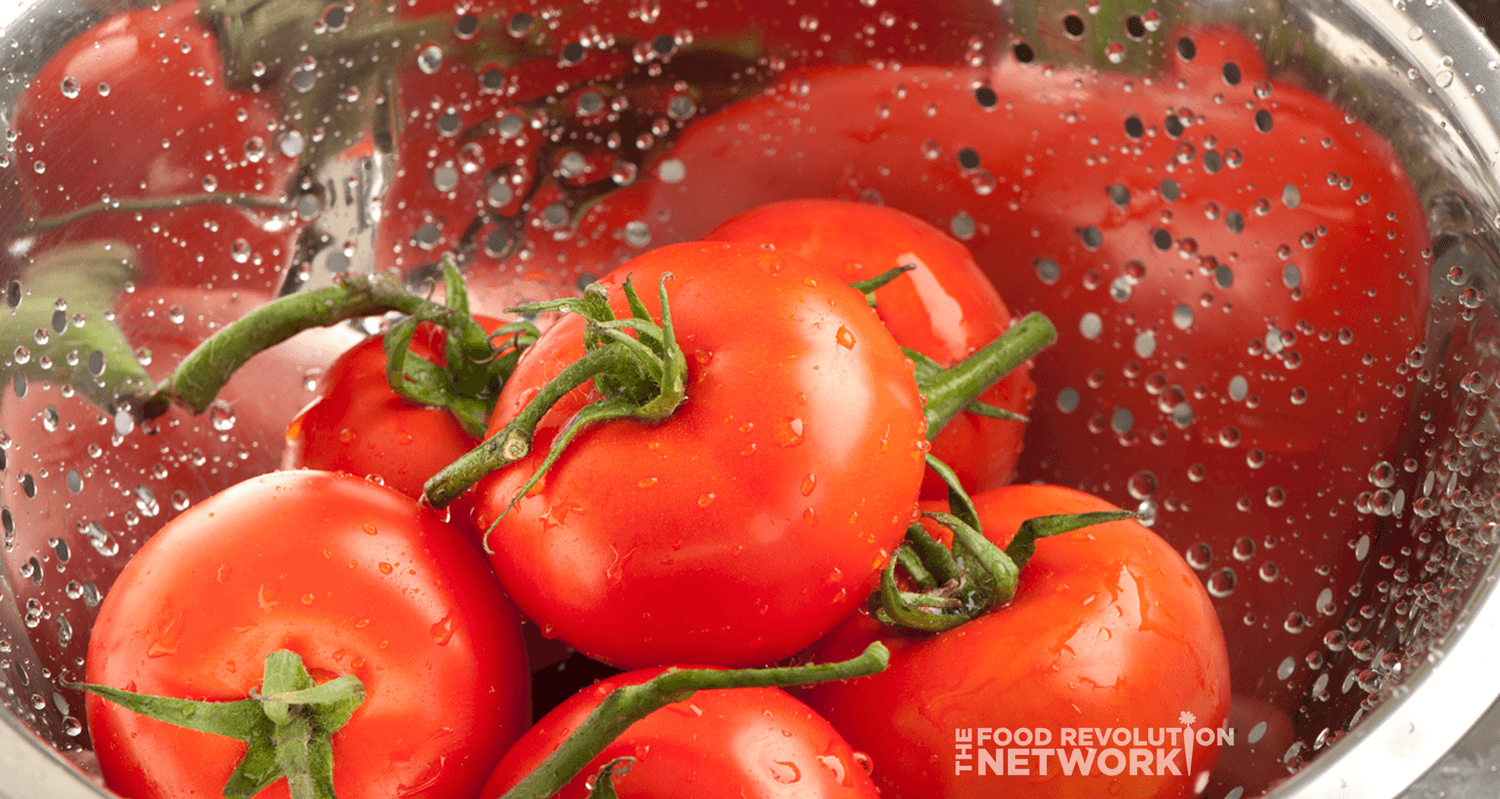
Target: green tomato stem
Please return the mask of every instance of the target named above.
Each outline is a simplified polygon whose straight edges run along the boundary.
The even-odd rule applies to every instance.
[[[364,685],[353,675],[345,675],[320,685],[311,678],[300,656],[288,650],[279,650],[267,656],[262,684],[248,699],[224,702],[199,701],[148,695],[100,685],[76,684],[67,685],[93,693],[130,711],[187,729],[239,739],[249,744],[246,755],[235,769],[223,791],[225,797],[251,797],[278,779],[286,777],[292,799],[334,799],[331,736],[348,722],[365,697]]]
[[[442,508],[490,473],[519,461],[530,454],[537,424],[567,394],[592,380],[602,398],[583,407],[563,426],[553,442],[547,456],[500,515],[504,515],[554,463],[575,436],[590,424],[630,419],[649,424],[668,420],[686,398],[686,357],[676,341],[666,290],[667,272],[658,288],[661,313],[660,324],[653,321],[627,278],[622,288],[634,315],[628,319],[616,321],[601,288],[590,287],[583,297],[549,302],[514,310],[565,310],[583,315],[589,322],[585,335],[586,353],[546,383],[510,422],[494,435],[431,478],[424,486],[425,502]],[[623,329],[632,329],[638,337],[625,336]]]
[[[690,699],[696,691],[751,687],[781,687],[811,684],[867,676],[884,670],[889,663],[889,652],[883,644],[874,641],[857,657],[841,662],[793,667],[727,670],[670,668],[645,683],[617,688],[605,697],[563,743],[535,769],[503,795],[500,799],[546,799],[564,787],[610,744],[637,721],[670,704]]]
[[[919,380],[919,386],[927,402],[924,411],[927,421],[927,436],[930,440],[940,433],[947,423],[970,403],[1019,365],[1056,340],[1056,329],[1046,317],[1038,313],[1031,313],[1021,319],[1003,334],[961,362],[935,375]]]
[[[149,396],[141,412],[147,419],[162,414],[174,403],[199,414],[206,410],[234,372],[254,355],[309,328],[333,325],[350,319],[393,311],[414,315],[457,326],[460,322],[460,314],[409,292],[390,274],[350,276],[330,287],[280,297],[228,325],[198,346]]]

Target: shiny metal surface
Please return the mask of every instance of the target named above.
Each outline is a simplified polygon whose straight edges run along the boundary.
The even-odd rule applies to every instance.
[[[1466,318],[1450,303],[1448,316],[1432,320],[1430,341],[1462,328],[1480,331],[1479,341],[1500,331],[1494,302],[1500,274],[1500,52],[1453,3],[1394,0],[1282,0],[1269,17],[1239,0],[1168,0],[1159,5],[1169,18],[1214,18],[1264,33],[1274,26],[1291,30],[1322,59],[1290,55],[1277,64],[1284,74],[1326,81],[1328,94],[1392,139],[1418,182],[1435,240],[1434,290],[1456,295],[1458,288],[1439,279],[1451,266],[1463,266],[1491,298]],[[1449,525],[1492,537],[1472,558],[1446,564],[1443,576],[1461,578],[1445,621],[1426,638],[1392,637],[1415,667],[1381,677],[1380,697],[1367,710],[1351,702],[1317,711],[1328,735],[1285,756],[1300,763],[1269,795],[1347,799],[1429,796],[1430,791],[1500,784],[1489,760],[1500,740],[1500,670],[1494,666],[1500,647],[1500,599],[1494,590],[1500,571],[1493,534],[1494,505],[1441,517]],[[0,0],[0,114],[4,113],[26,76],[62,41],[123,4],[105,1],[24,3]],[[88,755],[60,756],[11,712],[0,723],[0,795],[11,799],[95,797],[108,794],[78,767]],[[1445,497],[1451,500],[1456,485],[1472,496],[1500,494],[1487,454],[1433,449],[1409,454],[1436,472],[1446,457],[1474,459],[1468,474],[1454,467]],[[1452,396],[1433,390],[1424,401],[1450,405],[1462,431],[1496,432],[1496,398],[1484,398],[1484,408],[1467,422],[1455,409],[1468,398],[1455,390]],[[1408,540],[1444,532],[1437,521],[1410,518],[1376,547],[1393,557]],[[1065,2],[1006,0],[995,13],[1009,18],[1043,16],[1073,6]],[[26,635],[9,590],[2,590],[0,628]],[[1452,353],[1454,360],[1482,362],[1492,353],[1480,344]],[[1256,787],[1231,786],[1211,799],[1237,799],[1257,795]],[[0,202],[0,227],[14,226],[17,209]],[[8,651],[5,658],[26,659],[25,651]],[[0,669],[0,681],[11,680],[16,671]]]

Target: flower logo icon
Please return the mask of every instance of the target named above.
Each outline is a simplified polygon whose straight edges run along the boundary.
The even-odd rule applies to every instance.
[[[1191,711],[1183,711],[1179,714],[1178,721],[1184,725],[1191,725],[1196,721],[1196,717]]]

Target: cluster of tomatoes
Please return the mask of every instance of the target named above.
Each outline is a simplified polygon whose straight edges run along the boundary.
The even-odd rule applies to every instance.
[[[1285,529],[1337,514],[1353,477],[1321,470],[1332,447],[1379,459],[1407,408],[1381,364],[1403,360],[1421,316],[1421,211],[1386,147],[1320,97],[1271,81],[1255,47],[1234,32],[1192,29],[1174,38],[1172,80],[1142,81],[1078,67],[1035,65],[1024,41],[1002,65],[979,65],[959,7],[896,3],[864,25],[855,9],[773,23],[781,53],[739,54],[745,36],[708,3],[509,10],[492,3],[402,3],[395,10],[292,2],[239,10],[182,1],[110,17],[65,47],[40,70],[14,117],[30,290],[50,292],[49,269],[77,276],[37,323],[69,348],[84,340],[102,360],[61,357],[0,411],[6,429],[95,418],[115,432],[109,447],[71,436],[5,491],[61,499],[29,521],[74,572],[98,560],[93,602],[55,617],[58,663],[86,663],[88,731],[109,787],[124,795],[542,796],[522,782],[616,689],[680,669],[738,670],[850,661],[877,641],[890,653],[881,673],[800,688],[709,687],[653,713],[586,758],[557,796],[989,796],[1002,789],[1168,798],[1203,790],[1218,747],[1200,748],[1192,768],[1064,773],[1041,758],[1003,776],[955,768],[955,733],[976,729],[1169,728],[1188,716],[1213,729],[1229,716],[1229,685],[1276,699],[1293,688],[1261,662],[1288,611],[1336,625],[1339,574],[1285,562],[1216,607],[1178,549],[1229,534],[1207,557],[1232,594],[1241,538],[1268,551]],[[357,248],[319,238],[340,193],[316,180],[330,161],[394,162],[373,249],[377,274],[443,278],[443,305],[351,275],[324,289],[302,286],[310,250]],[[315,325],[297,297],[339,297],[349,317],[397,312],[376,335],[260,343],[207,407],[150,390],[195,382],[171,371],[202,341],[240,338],[242,317]],[[929,64],[850,66],[835,41],[873,47],[884,30],[930,32]],[[1171,545],[1135,521],[1108,521],[1016,546],[1026,519],[1102,511],[1136,499]],[[1061,328],[1057,353],[1023,345],[983,368],[967,366],[1027,325],[1010,309],[1042,311]],[[15,583],[40,621],[57,601],[39,561]],[[295,59],[269,44],[278,26],[306,23],[319,36]],[[339,348],[300,414],[304,367]],[[84,545],[58,551],[42,522],[76,524]],[[376,55],[393,40],[421,42],[393,74]],[[372,110],[389,103],[395,139],[363,135]],[[172,120],[171,129],[121,127],[125,109]],[[1286,518],[1261,530],[1242,489]],[[1001,593],[978,561],[1020,568]],[[1309,526],[1303,549],[1345,543]],[[1220,618],[1248,628],[1226,652]],[[1310,372],[1341,375],[1327,387],[1299,385]],[[976,608],[974,586],[1005,599]],[[1331,406],[1355,421],[1329,431]]]

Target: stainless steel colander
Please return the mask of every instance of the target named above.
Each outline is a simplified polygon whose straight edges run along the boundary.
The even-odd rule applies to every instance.
[[[1414,185],[1431,236],[1424,251],[1364,265],[1370,286],[1403,269],[1425,315],[1401,362],[1370,364],[1372,379],[1400,401],[1394,438],[1377,452],[1337,449],[1342,408],[1327,405],[1322,466],[1349,478],[1328,483],[1333,516],[1293,521],[1277,510],[1298,485],[1263,486],[1236,470],[1217,499],[1232,503],[1255,488],[1243,511],[1247,531],[1194,529],[1182,497],[1211,502],[1190,468],[1144,475],[1125,467],[1131,446],[1106,446],[1094,468],[1029,474],[1074,483],[1147,513],[1214,594],[1236,662],[1237,772],[1217,774],[1204,796],[1396,797],[1408,791],[1498,784],[1500,602],[1494,595],[1500,502],[1500,319],[1495,302],[1500,263],[1500,53],[1453,3],[1440,0],[964,0],[745,0],[734,37],[713,38],[672,26],[694,3],[669,0],[602,0],[588,46],[638,65],[671,63],[678,82],[648,97],[609,77],[544,88],[524,113],[501,103],[487,122],[499,137],[585,134],[605,152],[640,152],[600,166],[618,188],[648,168],[666,183],[681,183],[677,133],[806,66],[877,62],[886,70],[938,63],[966,69],[1013,62],[1156,79],[1169,59],[1186,56],[1183,31],[1210,24],[1255,43],[1275,82],[1311,90],[1381,136]],[[457,253],[473,279],[502,293],[495,306],[572,288],[641,248],[697,235],[718,220],[652,210],[600,225],[588,212],[602,193],[575,179],[593,163],[544,146],[547,162],[506,166],[505,179],[482,184],[489,209],[462,224],[390,202],[389,186],[413,175],[442,192],[493,168],[458,160],[403,161],[394,143],[404,126],[461,124],[454,106],[400,107],[399,93],[359,59],[274,60],[278,46],[378,22],[383,11],[334,3],[305,30],[224,29],[250,54],[229,64],[231,78],[289,92],[296,101],[258,143],[301,165],[279,199],[244,214],[259,229],[295,228],[284,250],[254,252],[232,239],[198,261],[205,278],[180,296],[137,295],[114,320],[129,337],[158,329],[153,352],[82,350],[64,380],[66,350],[47,349],[99,305],[100,273],[121,254],[80,249],[58,261],[55,247],[93,247],[86,236],[51,243],[20,197],[21,169],[37,170],[23,135],[0,142],[0,281],[8,284],[0,354],[7,378],[0,396],[0,706],[0,795],[23,798],[109,796],[94,776],[79,695],[58,682],[78,675],[93,611],[132,550],[178,511],[242,477],[278,466],[278,443],[254,432],[282,428],[309,397],[309,380],[362,330],[350,326],[302,336],[268,355],[206,415],[143,423],[88,387],[109,358],[133,357],[151,372],[181,355],[193,338],[244,312],[263,294],[325,284],[339,271],[398,266],[419,286],[443,252]],[[12,134],[16,101],[50,56],[81,31],[129,6],[114,0],[48,0],[0,7],[0,127]],[[1131,331],[1129,286],[1112,303],[1084,290],[1058,324],[1135,348],[1149,373],[1154,346]],[[723,185],[706,209],[777,196],[776,165],[804,155],[768,146],[764,180]],[[1099,387],[1041,378],[1038,406],[1076,426],[1095,422],[1072,411]],[[1247,585],[1279,579],[1290,590],[1318,582],[1318,600],[1292,613],[1246,603]],[[395,34],[360,54],[417,59],[428,74],[444,75],[443,46]],[[1022,265],[1035,292],[1100,281],[1081,265],[1049,261]],[[1149,424],[1123,405],[1097,423],[1103,440],[1143,447]],[[991,187],[976,178],[973,208],[940,220],[961,239],[985,235]],[[667,40],[614,41],[610,20],[651,18]],[[1210,388],[1238,403],[1260,391],[1249,368]],[[584,58],[580,42],[551,42],[538,51],[566,62]],[[767,131],[797,115],[797,90],[763,121]],[[557,10],[517,0],[513,8],[544,28]],[[103,283],[109,299],[136,293],[130,274]],[[173,124],[120,110],[120,129]],[[1192,432],[1191,398],[1164,418]],[[50,173],[91,168],[91,164],[46,163]],[[804,44],[821,19],[825,38],[816,48]],[[1300,375],[1310,389],[1340,375]],[[1162,393],[1127,379],[1119,391]],[[471,79],[504,81],[481,64]],[[868,185],[852,199],[883,200]],[[1028,453],[1045,453],[1047,443],[1027,440]],[[555,178],[550,190],[522,174]],[[58,93],[104,89],[59,85]],[[747,127],[745,147],[763,145]]]

